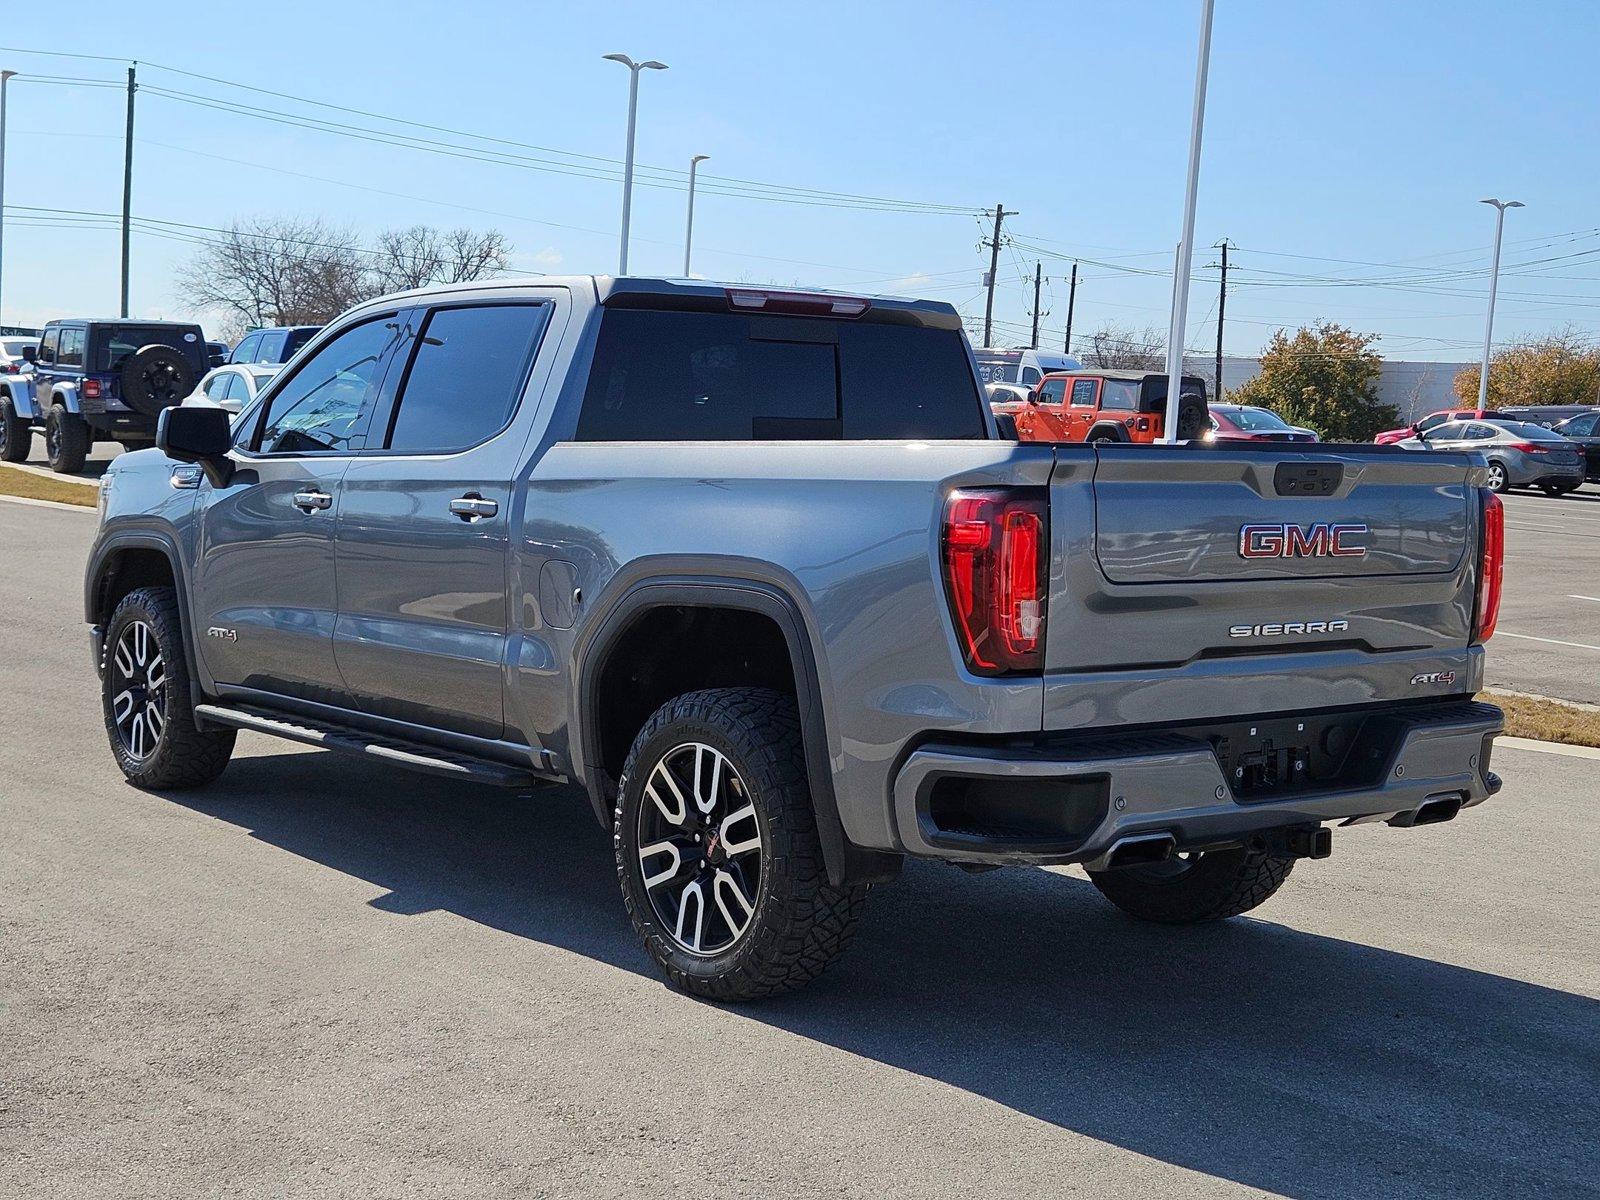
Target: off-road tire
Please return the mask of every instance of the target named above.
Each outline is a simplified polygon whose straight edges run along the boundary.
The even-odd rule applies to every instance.
[[[1091,881],[1108,900],[1125,912],[1141,919],[1170,924],[1190,924],[1232,917],[1250,911],[1271,897],[1290,875],[1295,860],[1236,848],[1206,852],[1189,859],[1148,867],[1130,867],[1104,872],[1089,872]]]
[[[845,950],[854,933],[868,890],[866,885],[838,887],[828,882],[808,783],[798,715],[793,700],[768,689],[741,687],[696,691],[676,697],[657,710],[638,733],[627,756],[613,819],[615,862],[627,911],[646,949],[673,985],[692,994],[716,1001],[749,1001],[806,985]],[[638,845],[639,817],[647,779],[661,758],[688,742],[704,743],[719,751],[737,771],[755,810],[765,844],[753,914],[742,934],[720,953],[702,957],[682,948],[658,916],[645,886]]]
[[[196,726],[192,710],[189,667],[176,595],[170,587],[148,587],[133,590],[119,603],[107,625],[101,662],[102,708],[108,737],[118,765],[129,782],[140,788],[165,791],[191,788],[214,781],[228,765],[236,739],[236,729],[202,730]],[[114,716],[115,674],[112,661],[125,628],[137,620],[149,626],[165,665],[163,692],[166,713],[154,750],[141,760],[128,751]]]
[[[1012,441],[1019,440],[1019,436],[1015,418],[1012,414],[1007,413],[995,414],[995,421],[998,438]]]
[[[1193,393],[1181,393],[1177,422],[1176,439],[1183,442],[1200,440],[1209,427],[1209,415],[1208,408],[1204,400]]]
[[[193,391],[196,384],[195,370],[176,348],[157,343],[144,346],[124,359],[117,367],[122,400],[132,409],[148,417],[156,417],[164,409],[178,404]]]
[[[7,396],[0,398],[0,461],[14,463],[25,462],[31,450],[32,436],[31,423],[18,415],[13,400]]]
[[[69,412],[63,404],[57,403],[51,406],[46,418],[46,439],[49,465],[52,471],[63,474],[74,474],[82,471],[91,443],[89,428],[82,418]]]

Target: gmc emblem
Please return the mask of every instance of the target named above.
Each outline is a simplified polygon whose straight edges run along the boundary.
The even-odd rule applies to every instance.
[[[1240,527],[1239,556],[1248,559],[1271,558],[1363,557],[1367,551],[1366,546],[1353,540],[1368,534],[1369,525],[1359,523],[1343,524],[1318,523],[1304,529],[1294,524],[1247,524]]]

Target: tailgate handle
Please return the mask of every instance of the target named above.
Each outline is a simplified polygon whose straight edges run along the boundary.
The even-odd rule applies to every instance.
[[[1342,482],[1343,464],[1335,462],[1314,462],[1310,463],[1281,463],[1276,466],[1274,476],[1275,491],[1279,495],[1308,496],[1328,496],[1333,494]]]

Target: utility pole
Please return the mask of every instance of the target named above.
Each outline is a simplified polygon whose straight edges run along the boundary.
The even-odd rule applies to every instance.
[[[992,316],[998,268],[998,257],[1001,244],[1001,230],[1004,217],[1018,214],[1004,210],[1002,205],[997,204],[994,215],[994,226],[993,235],[987,245],[991,250],[991,262],[988,276],[983,341],[985,347],[992,345]]]
[[[1075,261],[1072,267],[1069,294],[1069,302],[1066,322],[1064,344],[1064,354],[1070,357],[1070,345],[1071,341],[1076,289],[1078,281],[1078,265]]]
[[[136,84],[136,63],[129,66],[127,73],[127,88],[124,177],[121,234],[121,292],[120,315],[125,318],[129,316],[130,253],[131,218],[131,193],[133,162],[133,144]]]
[[[11,70],[0,70],[0,272],[3,272],[4,191],[6,108],[6,94],[9,80],[18,73]]]
[[[1229,242],[1224,238],[1217,244],[1221,251],[1217,330],[1215,390],[1212,402],[1221,403],[1224,397],[1223,374],[1223,335],[1228,265]]]
[[[1036,260],[1032,320],[1032,332],[1030,346],[1036,350],[1039,346],[1039,327],[1041,314],[1040,309],[1042,273],[1042,264]]]

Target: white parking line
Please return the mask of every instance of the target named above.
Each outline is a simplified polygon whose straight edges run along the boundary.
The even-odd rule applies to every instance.
[[[1587,644],[1513,633],[1499,629],[1495,635],[1500,636],[1550,644],[1573,648],[1578,648],[1600,652],[1600,645]]]
[[[1591,602],[1600,603],[1600,597],[1573,594],[1569,594],[1567,598],[1577,599]]]

